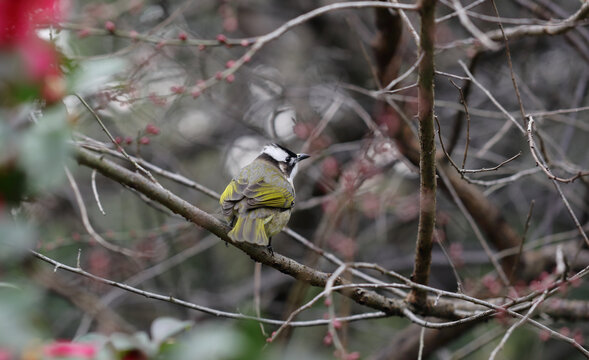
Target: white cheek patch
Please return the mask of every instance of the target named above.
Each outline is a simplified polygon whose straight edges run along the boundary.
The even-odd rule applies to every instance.
[[[293,168],[288,178],[289,182],[292,184],[293,184],[293,180],[297,173],[298,169],[298,162]]]
[[[287,157],[290,155],[283,150],[277,147],[270,145],[264,147],[262,152],[270,156],[274,159],[279,162],[285,162]]]

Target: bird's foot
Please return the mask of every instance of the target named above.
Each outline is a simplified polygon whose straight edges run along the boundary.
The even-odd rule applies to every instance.
[[[274,252],[272,247],[269,243],[266,248],[270,255],[273,256],[274,256]]]

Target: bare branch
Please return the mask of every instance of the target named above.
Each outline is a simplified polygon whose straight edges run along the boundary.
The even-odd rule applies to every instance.
[[[420,57],[423,57],[419,64],[418,77],[418,112],[420,148],[419,153],[420,185],[419,218],[413,277],[416,283],[427,284],[429,278],[435,221],[436,201],[436,173],[434,111],[434,68],[435,0],[423,0],[419,2],[421,19],[420,42]],[[411,303],[421,306],[425,305],[425,294],[417,291],[412,290],[407,299]]]

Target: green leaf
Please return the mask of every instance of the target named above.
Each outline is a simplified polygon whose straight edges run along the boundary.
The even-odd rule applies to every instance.
[[[0,213],[0,261],[4,262],[17,260],[24,255],[33,244],[35,236],[35,231],[30,225],[7,218],[2,218]]]
[[[87,91],[94,90],[98,87],[101,87],[112,79],[110,79],[113,75],[126,71],[128,63],[124,59],[118,58],[108,58],[110,59],[90,60],[80,63],[74,74],[70,77],[71,81],[69,87],[70,93],[83,93]]]
[[[150,342],[148,335],[144,332],[138,332],[134,334],[115,333],[110,336],[110,343],[116,351],[120,353],[134,350],[138,350],[149,356],[155,355],[157,352],[157,347]]]
[[[22,137],[19,160],[22,167],[27,175],[28,185],[30,190],[35,191],[45,190],[60,184],[63,180],[65,176],[63,166],[68,158],[70,133],[70,129],[67,125],[67,115],[64,106],[54,106],[43,114],[34,127],[25,133]]]
[[[151,331],[152,341],[159,346],[160,345],[171,337],[193,326],[193,321],[181,321],[173,318],[167,317],[160,317],[153,321],[151,327]]]
[[[174,359],[178,360],[191,359],[207,360],[228,359],[242,359],[242,349],[246,346],[247,340],[241,333],[229,327],[213,324],[199,327],[193,331],[179,343],[177,348],[174,352]]]

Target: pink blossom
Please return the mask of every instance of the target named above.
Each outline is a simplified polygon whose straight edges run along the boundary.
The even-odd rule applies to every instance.
[[[153,124],[148,124],[145,129],[148,134],[157,135],[160,133],[160,128]]]
[[[169,90],[176,94],[180,94],[184,93],[185,89],[185,87],[183,86],[172,86]]]
[[[60,0],[35,0],[7,1],[0,1],[0,47],[5,46],[13,46],[34,37],[34,27],[38,24],[51,24],[59,21],[60,9]]]
[[[116,27],[116,26],[113,21],[108,20],[110,21],[106,21],[104,26],[106,30],[107,30],[112,33],[113,32],[115,31]]]
[[[7,350],[0,348],[0,360],[12,360],[13,358],[11,353]],[[1,205],[1,197],[0,199],[0,205]],[[0,210],[1,210],[1,206],[0,206]]]
[[[329,346],[331,345],[333,341],[333,337],[331,333],[329,332],[327,332],[327,333],[323,339],[323,344],[327,346]]]

